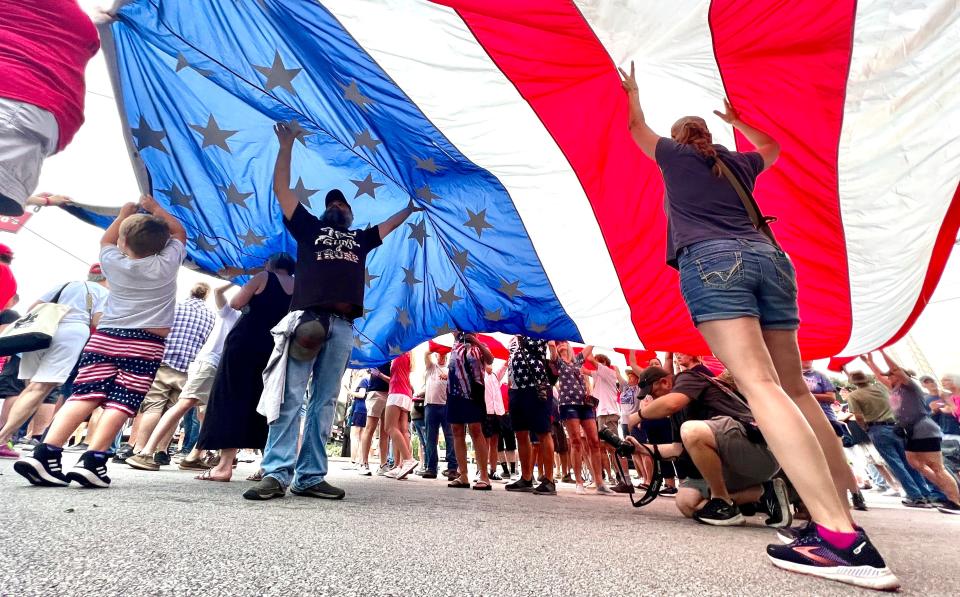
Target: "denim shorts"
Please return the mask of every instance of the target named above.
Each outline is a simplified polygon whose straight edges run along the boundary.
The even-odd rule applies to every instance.
[[[560,417],[563,421],[576,419],[581,421],[583,420],[596,419],[596,410],[591,406],[583,404],[568,404],[566,405],[559,405]]]
[[[786,253],[768,243],[738,239],[700,241],[683,248],[678,257],[681,292],[695,325],[709,321],[751,317],[758,318],[762,329],[797,330],[800,322],[797,301],[797,289],[795,269]]]

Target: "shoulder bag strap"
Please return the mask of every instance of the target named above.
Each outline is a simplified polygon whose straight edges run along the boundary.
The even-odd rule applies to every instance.
[[[86,294],[86,309],[90,320],[92,323],[93,307],[93,297],[88,285],[86,281],[84,283]]]
[[[71,282],[68,282],[61,287],[55,295],[50,302],[56,304],[58,304],[62,294],[65,289],[70,283]]]
[[[775,247],[780,248],[780,245],[776,239],[772,230],[769,226],[770,222],[776,221],[776,218],[763,215],[754,197],[741,183],[736,176],[723,161],[717,156],[716,161],[721,171],[733,187],[739,196],[754,227],[768,238]]]

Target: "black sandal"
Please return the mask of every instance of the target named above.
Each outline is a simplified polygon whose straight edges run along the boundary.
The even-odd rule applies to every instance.
[[[458,477],[446,485],[449,488],[456,488],[467,489],[471,487],[469,483],[461,481]]]
[[[472,488],[473,490],[484,491],[492,490],[492,486],[488,483],[483,481],[479,481],[474,484]]]

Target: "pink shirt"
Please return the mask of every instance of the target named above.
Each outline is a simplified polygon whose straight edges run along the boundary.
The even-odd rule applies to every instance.
[[[407,396],[412,398],[413,394],[411,380],[410,382],[411,362],[410,353],[404,353],[392,361],[391,366],[391,372],[389,386],[389,394],[398,394]]]
[[[0,0],[0,97],[29,103],[53,113],[59,128],[58,151],[67,146],[83,122],[85,84],[84,73],[87,63],[99,50],[99,37],[94,25],[74,0]]]

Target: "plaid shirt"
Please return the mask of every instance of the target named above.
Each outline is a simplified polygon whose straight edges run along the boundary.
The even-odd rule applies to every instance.
[[[215,316],[205,305],[204,301],[194,298],[176,304],[174,323],[166,340],[165,350],[162,364],[181,372],[186,372],[189,366],[196,356],[214,327],[215,321]]]

